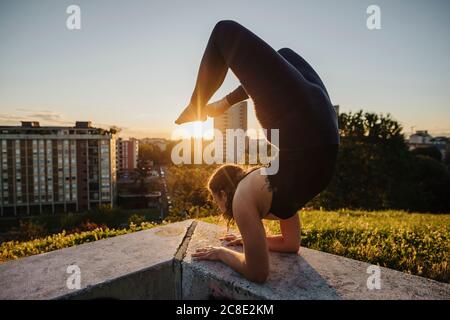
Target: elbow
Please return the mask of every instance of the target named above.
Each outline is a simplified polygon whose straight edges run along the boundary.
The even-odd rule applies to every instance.
[[[300,241],[288,241],[290,242],[284,241],[284,249],[283,251],[287,253],[298,253],[298,252],[300,248]]]
[[[257,283],[262,284],[266,282],[268,278],[269,272],[270,271],[266,270],[259,272],[250,274],[246,277],[249,281]]]
[[[300,244],[298,243],[299,244],[295,244],[287,247],[287,252],[290,253],[298,253],[298,252],[300,248]]]

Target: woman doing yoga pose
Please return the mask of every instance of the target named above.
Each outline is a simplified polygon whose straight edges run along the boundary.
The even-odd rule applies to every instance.
[[[234,104],[250,97],[253,101],[257,118],[264,129],[279,129],[279,169],[276,174],[266,175],[262,168],[257,167],[247,171],[235,164],[224,164],[212,174],[208,182],[208,188],[218,206],[227,218],[235,220],[241,236],[228,234],[221,239],[228,241],[228,245],[244,245],[244,254],[225,247],[208,247],[199,249],[192,255],[197,259],[220,260],[250,280],[256,282],[264,282],[269,274],[269,250],[296,253],[300,245],[300,225],[297,211],[326,187],[331,179],[334,169],[339,143],[337,117],[327,91],[319,76],[307,62],[292,50],[286,48],[276,51],[256,35],[235,21],[220,21],[213,29],[201,62],[195,87],[189,104],[175,122],[179,124],[192,121],[206,120],[208,116],[218,116]],[[218,102],[208,104],[209,100],[222,84],[229,68],[236,75],[242,85]],[[266,236],[262,218],[267,219],[279,219],[281,235]]]

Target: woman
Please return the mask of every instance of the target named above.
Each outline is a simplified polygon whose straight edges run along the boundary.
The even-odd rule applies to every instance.
[[[192,121],[206,120],[208,115],[214,117],[226,111],[231,105],[251,97],[254,103],[256,116],[264,129],[279,129],[278,173],[267,176],[261,167],[245,172],[239,165],[227,164],[217,169],[210,178],[208,186],[214,200],[227,217],[235,220],[242,238],[229,234],[223,238],[233,244],[243,243],[244,254],[222,247],[212,247],[200,248],[192,255],[197,259],[220,260],[250,280],[256,282],[265,282],[269,273],[269,250],[297,253],[300,243],[300,226],[297,211],[327,186],[332,176],[339,144],[339,139],[336,115],[326,89],[318,75],[308,63],[292,50],[286,48],[276,51],[249,30],[234,21],[220,21],[213,29],[201,62],[195,88],[189,104],[175,122],[179,124]],[[242,85],[218,102],[208,104],[209,100],[224,81],[228,69],[232,70]],[[282,235],[266,237],[262,218],[279,220]]]

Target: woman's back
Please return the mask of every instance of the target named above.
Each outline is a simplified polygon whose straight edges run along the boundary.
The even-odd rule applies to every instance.
[[[238,185],[235,193],[243,196],[249,201],[248,205],[254,205],[259,213],[260,218],[263,218],[269,211],[272,199],[272,193],[269,189],[269,185],[266,174],[264,176],[262,169],[265,167],[256,167],[249,170],[241,180]]]

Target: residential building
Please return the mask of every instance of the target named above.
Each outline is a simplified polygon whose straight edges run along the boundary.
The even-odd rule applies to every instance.
[[[137,168],[138,157],[139,149],[139,140],[134,138],[126,139],[118,138],[116,144],[116,156],[117,170],[133,170]]]
[[[408,142],[409,150],[413,150],[419,148],[423,148],[436,147],[440,152],[442,156],[442,160],[446,160],[450,153],[450,138],[442,136],[433,137],[429,134],[427,130],[420,130],[411,135],[410,136]]]
[[[333,105],[334,109],[336,113],[337,117],[339,117],[339,105]]]
[[[75,126],[40,126],[39,122],[24,121],[21,126],[0,126],[0,161],[1,165],[0,176],[0,201],[1,207],[0,216],[10,216],[40,214],[51,214],[87,210],[103,204],[114,206],[116,195],[115,137],[110,131],[92,127],[90,122],[76,122]]]
[[[418,145],[423,144],[430,144],[432,137],[428,132],[427,130],[418,130],[420,131],[416,131],[414,134],[410,135],[409,142],[410,146]]]
[[[247,130],[247,101],[242,101],[232,106],[220,116],[214,118],[214,129],[219,130],[223,138],[223,160],[227,162],[227,156],[228,154],[228,159],[233,158],[235,163],[239,161],[239,155],[245,155],[245,152],[248,147],[248,138],[246,134]],[[236,135],[227,138],[227,129],[233,129],[233,131]],[[241,129],[241,131],[237,131],[237,129]],[[218,139],[216,135],[214,139]]]

